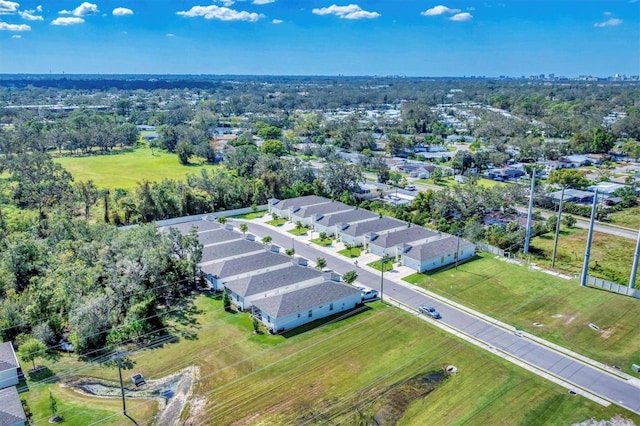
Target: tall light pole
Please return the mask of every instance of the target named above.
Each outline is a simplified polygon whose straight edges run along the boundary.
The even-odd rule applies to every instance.
[[[529,246],[531,235],[531,231],[533,211],[533,202],[535,187],[536,167],[533,168],[529,203],[528,210],[527,223],[525,241],[523,252],[526,256],[529,251]]]
[[[455,268],[457,271],[458,267],[459,251],[460,239],[460,231],[458,231],[457,233],[456,231],[457,240],[457,244],[455,260]]]
[[[121,363],[122,353],[118,350],[116,350],[115,355],[117,361],[121,391],[122,398],[123,412],[124,416],[128,418],[137,426],[137,422],[131,417],[127,414],[125,398],[125,394],[122,376],[121,367]]]
[[[597,203],[598,191],[596,187],[594,194],[589,229],[587,239],[583,268],[580,285],[586,287],[588,272],[588,266],[589,262],[591,245],[592,241],[593,233],[595,218],[597,207]]]
[[[552,262],[551,267],[554,268],[555,266],[557,247],[559,235],[560,226],[564,195],[565,190],[565,186],[563,186],[562,189],[557,220],[555,232],[555,238],[553,251],[552,258]]]
[[[634,289],[635,287],[636,276],[637,274],[638,262],[640,254],[640,231],[639,231],[637,239],[636,245],[633,262],[631,275],[630,276],[629,284],[629,288]]]

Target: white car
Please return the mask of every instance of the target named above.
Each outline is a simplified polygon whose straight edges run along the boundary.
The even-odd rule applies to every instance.
[[[379,292],[376,290],[372,289],[362,286],[358,286],[356,287],[360,289],[361,293],[363,302],[364,301],[376,300],[379,296]]]

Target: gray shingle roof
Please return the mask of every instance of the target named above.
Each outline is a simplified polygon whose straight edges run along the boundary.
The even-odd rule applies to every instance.
[[[11,342],[6,342],[1,344],[0,345],[0,372],[11,369],[17,368],[21,367],[17,359]]]
[[[242,234],[236,232],[220,229],[215,230],[207,231],[198,234],[198,240],[204,245],[220,243],[228,241],[238,240],[243,238]]]
[[[272,206],[280,210],[288,209],[290,207],[304,207],[312,205],[331,202],[332,201],[326,198],[313,195],[303,196],[279,201]]]
[[[221,259],[233,256],[252,253],[260,250],[264,250],[264,246],[262,244],[245,240],[238,240],[206,247],[203,247],[202,262],[212,261],[217,259]],[[222,231],[226,233],[231,231]]]
[[[228,288],[235,293],[243,297],[249,296],[293,284],[313,279],[322,277],[322,273],[309,267],[297,266],[293,265],[289,267],[267,272],[262,274],[230,281],[223,284]]]
[[[168,231],[168,228],[174,228],[184,234],[188,233],[194,225],[198,230],[199,232],[204,231],[216,229],[220,229],[220,224],[216,222],[211,222],[203,220],[197,220],[189,222],[173,224],[166,226],[160,227],[160,231]]]
[[[432,237],[437,235],[437,232],[432,231],[419,226],[412,226],[412,227],[380,235],[369,243],[373,245],[385,248],[392,247],[401,244],[424,239]]]
[[[263,269],[292,262],[289,257],[271,252],[264,251],[255,254],[220,262],[210,264],[202,266],[202,271],[222,279],[226,277]]]
[[[379,217],[378,215],[367,210],[361,209],[352,209],[354,210],[326,215],[316,223],[327,227],[336,225],[340,223],[353,223],[362,221],[375,219]]]
[[[23,409],[17,390],[15,386],[11,386],[0,390],[0,425],[12,425],[26,421],[26,416]]]
[[[349,227],[341,232],[347,235],[356,237],[362,235],[373,232],[378,232],[399,227],[406,226],[406,223],[392,218],[383,217],[378,219],[349,225]]]
[[[294,212],[296,216],[304,218],[311,217],[316,215],[320,215],[341,212],[346,211],[353,208],[352,207],[340,202],[331,202],[327,203],[321,204],[304,207],[299,210]]]
[[[274,318],[281,318],[297,312],[303,312],[316,306],[354,295],[360,295],[360,290],[350,285],[328,281],[315,285],[286,293],[254,301],[254,305],[259,308],[262,312]]]
[[[445,238],[424,244],[422,244],[412,247],[409,251],[404,254],[404,256],[421,261],[444,255],[451,253],[455,253],[458,244],[457,237],[454,236],[450,236]],[[468,248],[475,247],[474,244],[464,239],[460,238],[459,243],[459,251],[461,252]]]

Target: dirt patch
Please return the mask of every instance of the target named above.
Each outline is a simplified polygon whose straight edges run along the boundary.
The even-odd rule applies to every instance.
[[[563,323],[566,325],[567,325],[574,321],[576,317],[576,315],[574,315],[567,318],[567,320]]]
[[[199,372],[197,367],[191,366],[165,377],[155,380],[147,380],[145,384],[137,388],[129,383],[125,384],[125,397],[131,398],[154,399],[158,401],[159,412],[154,422],[159,425],[170,425],[177,424],[181,413],[191,395],[193,384],[197,378]],[[61,386],[70,388],[77,392],[97,397],[116,398],[121,397],[120,383],[85,377],[80,377],[63,382]]]
[[[380,425],[392,425],[396,424],[410,404],[417,399],[423,397],[432,391],[449,376],[446,371],[440,370],[418,375],[406,381],[394,386],[383,396],[373,417],[373,423]]]
[[[602,338],[607,339],[612,336],[615,331],[615,328],[609,328],[607,329],[601,329],[601,333],[600,334]]]

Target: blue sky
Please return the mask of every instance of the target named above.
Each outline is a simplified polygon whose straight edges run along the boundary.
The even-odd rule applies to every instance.
[[[0,73],[137,73],[330,75],[485,76],[547,74],[574,76],[586,74],[604,76],[619,74],[640,75],[640,0],[504,0],[498,1],[450,0],[380,0],[335,2],[331,0],[144,0],[0,0]]]

